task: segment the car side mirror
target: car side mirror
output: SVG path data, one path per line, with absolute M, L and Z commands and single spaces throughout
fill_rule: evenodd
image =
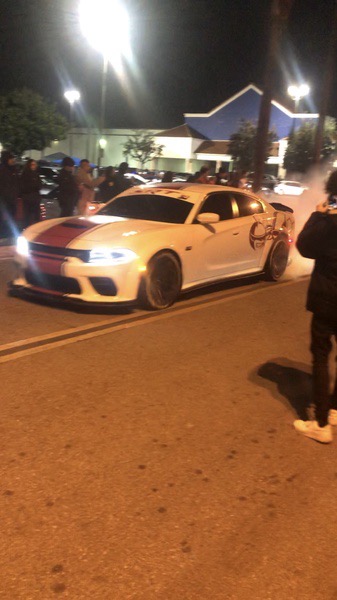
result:
M 202 213 L 197 216 L 197 221 L 201 224 L 210 224 L 218 222 L 220 220 L 220 216 L 218 214 L 214 213 Z

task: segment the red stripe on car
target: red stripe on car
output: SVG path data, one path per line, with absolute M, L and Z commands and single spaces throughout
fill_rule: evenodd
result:
M 92 229 L 101 226 L 83 218 L 73 218 L 53 226 L 43 232 L 34 239 L 34 243 L 42 244 L 41 253 L 33 251 L 30 260 L 30 268 L 41 273 L 52 275 L 62 275 L 62 268 L 65 258 L 64 256 L 48 256 L 48 250 L 45 254 L 43 250 L 43 245 L 61 248 L 66 248 L 70 242 Z
M 39 243 L 57 247 L 65 247 L 72 241 L 85 233 L 91 229 L 101 227 L 98 224 L 82 218 L 73 218 L 53 226 L 43 232 L 34 239 L 34 243 Z

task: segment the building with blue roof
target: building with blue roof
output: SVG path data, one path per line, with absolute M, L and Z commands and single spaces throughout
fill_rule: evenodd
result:
M 234 170 L 233 160 L 229 152 L 229 143 L 231 135 L 238 131 L 242 120 L 247 120 L 257 124 L 258 122 L 262 90 L 251 83 L 240 91 L 207 113 L 184 113 L 184 124 L 167 130 L 149 132 L 156 137 L 156 143 L 164 146 L 162 156 L 153 160 L 151 164 L 145 165 L 149 168 L 164 171 L 169 170 L 179 173 L 194 173 L 204 164 L 208 164 L 214 173 L 222 166 L 228 171 Z M 126 129 L 105 129 L 102 133 L 97 129 L 75 128 L 69 134 L 72 138 L 72 147 L 76 156 L 88 158 L 94 164 L 97 160 L 98 141 L 103 134 L 106 143 L 102 165 L 117 165 L 125 159 L 123 148 L 129 137 L 135 131 Z M 290 131 L 298 129 L 304 121 L 317 120 L 319 115 L 315 113 L 296 113 L 272 99 L 270 123 L 269 129 L 275 131 L 277 140 L 272 145 L 271 152 L 266 164 L 266 172 L 284 177 L 283 161 Z M 36 152 L 30 154 L 36 159 L 57 152 L 69 153 L 70 147 L 70 136 L 66 140 L 56 141 L 41 154 Z M 140 167 L 130 159 L 131 166 Z
M 185 170 L 190 172 L 198 169 L 201 163 L 207 163 L 216 171 L 222 166 L 229 170 L 233 168 L 233 160 L 228 151 L 229 142 L 231 135 L 238 131 L 242 120 L 258 123 L 261 98 L 263 93 L 256 85 L 250 84 L 239 92 L 208 113 L 184 113 L 185 125 L 157 133 L 158 141 L 166 147 L 172 147 L 172 139 L 181 138 L 180 147 L 184 146 L 183 140 L 185 136 L 185 148 L 186 150 L 186 137 L 189 141 L 190 156 L 186 159 Z M 305 121 L 318 119 L 318 113 L 294 113 L 277 101 L 272 100 L 270 123 L 269 129 L 275 132 L 278 141 L 273 143 L 271 152 L 266 165 L 266 171 L 273 174 L 283 176 L 284 172 L 282 165 L 288 138 L 290 132 L 299 128 Z

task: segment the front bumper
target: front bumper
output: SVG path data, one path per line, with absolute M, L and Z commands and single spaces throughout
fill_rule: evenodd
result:
M 49 304 L 83 308 L 84 307 L 100 308 L 125 307 L 132 307 L 136 305 L 136 300 L 122 301 L 105 301 L 103 300 L 99 302 L 77 297 L 73 297 L 65 294 L 53 293 L 49 291 L 35 288 L 26 284 L 21 284 L 11 280 L 8 284 L 8 293 L 11 297 L 15 297 L 30 300 L 39 300 Z
M 111 266 L 104 266 L 89 264 L 74 257 L 67 258 L 54 256 L 50 257 L 27 258 L 16 255 L 14 262 L 16 269 L 16 275 L 9 285 L 9 293 L 16 296 L 27 297 L 44 298 L 54 302 L 71 304 L 109 306 L 116 304 L 121 305 L 131 305 L 136 303 L 141 276 L 138 259 L 126 264 Z

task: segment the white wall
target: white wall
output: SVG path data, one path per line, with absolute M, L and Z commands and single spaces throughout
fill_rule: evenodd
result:
M 133 134 L 135 130 L 125 129 L 106 129 L 101 136 L 97 129 L 74 128 L 67 139 L 53 142 L 51 146 L 47 148 L 42 152 L 35 151 L 27 152 L 25 156 L 29 156 L 37 160 L 52 153 L 61 152 L 69 155 L 72 147 L 71 155 L 80 158 L 87 158 L 94 163 L 98 163 L 98 141 L 102 136 L 107 142 L 101 162 L 101 166 L 117 166 L 126 159 L 123 154 L 123 147 L 129 136 Z M 202 164 L 209 162 L 230 161 L 231 157 L 227 155 L 221 156 L 216 155 L 194 154 L 196 150 L 202 141 L 193 138 L 156 136 L 156 143 L 164 146 L 162 156 L 146 164 L 146 168 L 153 169 L 192 173 L 199 169 Z M 279 156 L 268 159 L 268 163 L 278 163 L 282 176 L 283 174 L 282 164 L 287 141 L 286 139 L 279 142 Z M 134 159 L 128 158 L 130 167 L 140 167 Z M 151 130 L 154 134 L 160 131 Z

